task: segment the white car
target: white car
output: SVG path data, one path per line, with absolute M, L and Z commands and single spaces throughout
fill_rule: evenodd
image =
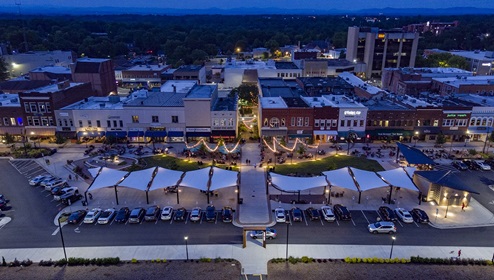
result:
M 414 221 L 412 216 L 408 211 L 403 208 L 397 208 L 396 207 L 395 212 L 399 219 L 405 223 L 413 223 Z
M 100 216 L 102 212 L 103 211 L 99 208 L 95 208 L 93 209 L 87 213 L 84 219 L 84 223 L 89 224 L 91 224 L 97 221 Z
M 107 224 L 112 221 L 116 214 L 116 210 L 112 208 L 108 209 L 106 209 L 106 210 L 102 212 L 97 221 L 99 225 L 100 224 Z
M 33 186 L 37 186 L 48 176 L 44 175 L 39 175 L 33 178 L 29 181 L 29 185 Z
M 201 208 L 197 207 L 196 207 L 192 209 L 190 216 L 190 221 L 195 222 L 199 221 L 201 218 L 201 212 L 202 214 Z
M 163 207 L 161 215 L 161 220 L 166 221 L 171 220 L 173 212 L 173 207 L 169 206 L 165 206 L 167 207 Z
M 276 208 L 275 211 L 276 222 L 279 223 L 285 223 L 286 221 L 286 213 L 284 209 L 282 208 Z
M 66 195 L 64 194 L 72 195 L 80 193 L 77 187 L 66 187 L 62 189 L 58 192 L 58 193 L 54 195 L 54 199 L 58 201 L 61 200 L 61 196 Z
M 66 185 L 68 183 L 64 180 L 60 179 L 57 179 L 45 184 L 44 188 L 48 191 L 51 191 L 52 189 L 53 188 Z
M 47 185 L 45 184 L 51 183 L 51 182 L 56 180 L 60 178 L 55 177 L 50 175 L 50 176 L 45 177 L 39 184 L 40 186 L 44 187 Z
M 481 160 L 475 160 L 475 162 L 479 167 L 482 170 L 486 171 L 491 170 L 491 166 L 490 166 L 483 161 Z
M 323 217 L 326 221 L 333 222 L 337 219 L 336 218 L 331 208 L 332 207 L 327 206 L 323 206 L 322 205 L 321 210 Z

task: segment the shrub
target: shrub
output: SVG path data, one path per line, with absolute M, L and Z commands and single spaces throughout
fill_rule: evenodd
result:
M 15 258 L 13 262 L 9 263 L 9 266 L 12 267 L 16 267 L 20 266 L 20 262 Z
M 33 262 L 29 259 L 25 260 L 24 260 L 19 264 L 22 266 L 30 266 Z
M 41 260 L 39 263 L 39 266 L 52 266 L 54 263 L 51 259 L 46 261 Z
M 7 266 L 7 264 L 5 259 L 2 255 L 2 266 Z
M 298 259 L 291 256 L 290 256 L 288 260 L 291 264 L 296 264 L 298 261 Z
M 202 259 L 201 257 L 199 261 L 202 262 L 207 262 L 207 263 L 211 262 L 211 258 L 202 257 Z
M 217 263 L 221 262 L 222 261 L 221 257 L 216 257 L 218 258 L 215 258 L 214 262 Z
M 138 263 L 138 260 L 134 258 L 131 260 L 131 263 Z
M 306 263 L 312 262 L 313 260 L 314 259 L 306 256 L 302 256 L 301 261 L 301 262 Z
M 64 258 L 61 259 L 55 262 L 55 266 L 65 266 L 67 264 L 67 260 Z

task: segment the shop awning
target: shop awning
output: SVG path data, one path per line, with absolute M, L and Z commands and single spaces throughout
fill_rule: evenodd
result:
M 296 192 L 312 188 L 321 187 L 327 186 L 328 184 L 325 176 L 305 177 L 299 177 L 287 176 L 274 173 L 270 173 L 271 181 L 272 185 L 281 190 L 289 192 Z
M 360 138 L 366 137 L 365 136 L 365 132 L 363 131 L 338 131 L 338 136 L 341 137 L 346 137 L 350 134 L 348 133 L 354 133 Z
M 439 134 L 441 131 L 439 127 L 418 127 L 417 129 L 416 127 L 414 131 L 418 132 L 420 135 L 429 134 Z
M 314 135 L 322 135 L 337 136 L 338 134 L 338 132 L 333 130 L 315 130 L 313 131 Z
M 106 137 L 112 137 L 123 138 L 127 136 L 127 132 L 125 131 L 107 131 L 106 133 Z
M 149 131 L 149 130 L 145 132 L 145 137 L 166 137 L 167 135 L 167 131 L 156 131 L 158 130 L 154 131 Z
M 130 137 L 143 137 L 144 135 L 144 131 L 128 131 L 127 136 Z
M 368 134 L 371 136 L 392 136 L 390 137 L 397 136 L 409 136 L 413 135 L 414 131 L 410 130 L 396 129 L 376 129 L 374 130 L 370 130 L 366 131 L 366 134 Z
M 218 136 L 231 137 L 236 137 L 236 133 L 235 130 L 213 130 L 211 133 L 212 136 Z
M 261 135 L 267 137 L 287 136 L 287 132 L 286 128 L 284 129 L 262 129 L 261 131 Z
M 105 136 L 105 131 L 88 131 L 82 132 L 84 131 L 80 131 L 78 132 L 77 133 L 77 137 L 100 137 Z
M 288 137 L 293 138 L 309 138 L 313 136 L 310 134 L 288 134 Z
M 474 126 L 476 127 L 469 127 L 468 130 L 469 134 L 485 134 L 490 133 L 492 132 L 492 128 L 490 127 L 478 126 Z
M 183 137 L 184 135 L 185 134 L 181 131 L 168 131 L 168 137 Z

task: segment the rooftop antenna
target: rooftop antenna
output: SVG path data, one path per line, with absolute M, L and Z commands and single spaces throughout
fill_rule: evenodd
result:
M 26 34 L 26 30 L 25 23 L 22 19 L 21 12 L 21 0 L 15 0 L 15 5 L 17 6 L 18 10 L 18 14 L 20 19 L 23 24 L 23 37 L 24 41 L 23 44 L 26 52 L 28 52 L 29 51 Z

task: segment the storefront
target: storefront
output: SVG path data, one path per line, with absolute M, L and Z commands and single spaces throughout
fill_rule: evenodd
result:
M 474 126 L 468 128 L 467 133 L 471 141 L 482 141 L 482 142 L 486 140 L 488 136 L 492 133 L 493 129 L 492 127 L 484 126 Z
M 183 142 L 185 141 L 184 134 L 183 130 L 172 130 L 173 128 L 168 131 L 167 136 L 168 136 L 167 139 L 168 142 Z
M 414 130 L 414 136 L 417 136 L 419 140 L 430 141 L 436 141 L 437 135 L 441 133 L 441 129 L 438 127 L 416 127 Z
M 316 143 L 328 143 L 336 140 L 338 135 L 338 132 L 334 130 L 314 130 L 313 132 L 313 136 L 315 140 Z
M 186 134 L 187 142 L 195 142 L 201 140 L 199 139 L 203 139 L 207 141 L 208 142 L 210 142 L 211 134 L 211 128 L 186 128 Z
M 134 130 L 129 130 L 127 134 L 128 140 L 131 142 L 144 142 L 144 135 L 145 135 L 144 131 Z
M 234 142 L 236 139 L 236 134 L 235 130 L 212 130 L 211 135 L 212 140 L 213 142 L 217 142 L 221 139 L 222 139 L 227 142 Z
M 145 134 L 146 141 L 160 142 L 164 142 L 167 135 L 167 131 L 163 129 L 150 129 L 146 131 Z
M 295 140 L 298 139 L 303 142 L 306 143 L 311 143 L 312 135 L 313 137 L 312 131 L 306 130 L 302 130 L 290 131 L 291 130 L 287 131 L 288 140 L 289 144 L 291 142 L 297 141 Z
M 80 139 L 88 138 L 89 139 L 93 139 L 103 137 L 107 134 L 106 133 L 105 131 L 80 131 L 78 132 L 77 133 L 77 138 Z
M 394 140 L 402 142 L 409 142 L 414 133 L 412 130 L 396 129 L 376 129 L 374 130 L 367 130 L 366 132 L 366 136 L 367 138 L 367 134 L 370 140 Z

